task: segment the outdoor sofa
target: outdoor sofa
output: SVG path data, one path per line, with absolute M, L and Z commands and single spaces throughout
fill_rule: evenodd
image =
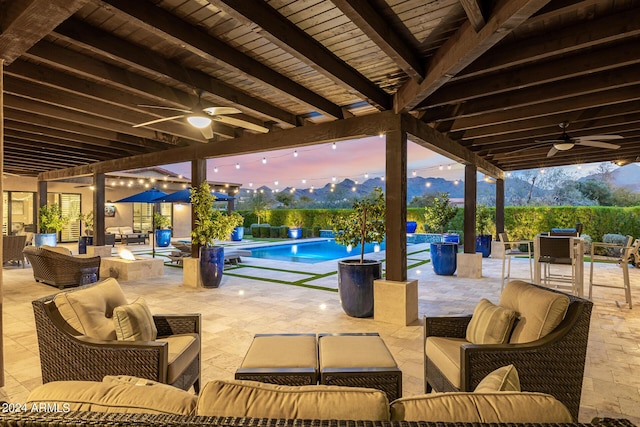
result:
M 112 227 L 107 227 L 105 231 L 106 234 L 113 234 L 116 242 L 119 242 L 126 245 L 133 243 L 146 243 L 147 234 L 140 232 L 135 231 L 129 226 L 116 226 Z
M 332 427 L 447 427 L 480 426 L 490 422 L 492 426 L 572 426 L 571 415 L 566 407 L 552 396 L 539 393 L 525 393 L 507 390 L 512 386 L 513 367 L 503 367 L 500 372 L 491 374 L 482 388 L 470 393 L 440 393 L 400 398 L 390 403 L 384 391 L 368 388 L 314 385 L 300 386 L 285 386 L 249 381 L 227 380 L 211 381 L 205 385 L 198 396 L 168 385 L 129 376 L 107 376 L 101 381 L 56 382 L 45 384 L 33 390 L 25 401 L 25 410 L 0 414 L 1 425 L 133 425 L 198 426 L 205 425 L 267 427 L 295 426 Z M 634 425 L 628 421 L 611 419 L 602 421 L 594 420 L 593 426 L 628 427 Z
M 72 255 L 68 249 L 60 246 L 53 247 L 49 246 L 36 247 L 32 245 L 28 245 L 23 248 L 23 252 L 26 258 L 32 266 L 35 281 L 58 287 L 62 289 L 69 286 L 78 286 L 81 282 L 84 269 L 93 269 L 98 276 L 101 259 L 99 256 L 82 255 Z

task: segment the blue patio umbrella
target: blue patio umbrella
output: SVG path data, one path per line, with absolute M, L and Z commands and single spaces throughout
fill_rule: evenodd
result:
M 168 194 L 155 188 L 150 189 L 122 199 L 116 201 L 116 203 L 136 202 L 143 203 L 155 203 L 159 202 L 157 199 L 167 195 Z
M 168 194 L 155 188 L 153 188 L 116 201 L 115 203 L 150 203 L 154 204 L 153 209 L 152 215 L 155 214 L 155 203 L 159 203 L 158 199 L 167 195 Z M 152 245 L 152 257 L 156 258 L 155 257 L 155 239 L 151 239 L 153 244 Z M 153 216 L 152 218 L 152 229 L 155 229 L 155 225 L 153 222 Z
M 185 203 L 190 203 L 190 189 L 189 188 L 180 190 L 165 196 L 159 196 L 154 202 L 162 202 Z M 232 200 L 235 198 L 223 193 L 212 191 L 211 194 L 215 196 L 217 201 L 227 201 Z

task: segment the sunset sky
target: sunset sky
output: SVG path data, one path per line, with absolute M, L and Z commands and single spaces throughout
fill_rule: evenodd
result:
M 297 157 L 294 157 L 294 150 L 290 149 L 247 155 L 226 157 L 218 159 L 209 159 L 207 163 L 207 179 L 213 181 L 239 183 L 246 188 L 250 186 L 256 188 L 265 185 L 273 189 L 286 187 L 307 188 L 313 186 L 319 187 L 331 181 L 335 176 L 337 183 L 347 178 L 360 182 L 366 181 L 365 174 L 372 178 L 384 177 L 385 163 L 385 140 L 377 136 L 357 140 L 337 142 L 334 150 L 331 143 L 316 145 L 297 149 Z M 462 179 L 464 172 L 463 166 L 410 142 L 408 146 L 408 176 L 412 177 L 414 170 L 418 176 L 426 176 L 440 177 L 451 180 Z M 167 169 L 190 177 L 191 167 L 189 163 L 162 166 Z

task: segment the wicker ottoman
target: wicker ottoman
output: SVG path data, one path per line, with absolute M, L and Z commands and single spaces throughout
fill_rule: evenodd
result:
M 313 385 L 317 383 L 318 372 L 317 343 L 315 334 L 256 334 L 248 351 L 240 367 L 235 374 L 235 378 L 241 380 L 249 380 L 284 385 Z
M 318 337 L 320 373 L 320 384 L 374 388 L 385 392 L 390 402 L 402 396 L 402 373 L 384 342 L 377 333 L 346 333 L 342 334 L 321 334 Z

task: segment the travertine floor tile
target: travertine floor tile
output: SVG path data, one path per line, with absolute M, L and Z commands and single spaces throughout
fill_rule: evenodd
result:
M 255 333 L 327 332 L 378 332 L 388 345 L 403 372 L 403 395 L 423 394 L 422 323 L 405 327 L 378 322 L 372 319 L 356 319 L 346 316 L 340 306 L 335 273 L 306 283 L 331 289 L 323 290 L 270 282 L 262 279 L 292 281 L 336 271 L 336 262 L 312 264 L 281 263 L 244 257 L 243 263 L 257 268 L 240 268 L 229 270 L 219 289 L 195 289 L 182 286 L 182 269 L 166 268 L 163 277 L 129 281 L 121 286 L 130 300 L 143 295 L 154 313 L 202 313 L 203 341 L 202 383 L 215 379 L 232 379 Z M 580 421 L 589 421 L 596 416 L 625 417 L 640 425 L 640 290 L 640 269 L 630 268 L 633 298 L 638 308 L 630 310 L 624 301 L 623 290 L 594 288 L 594 303 L 581 406 Z M 3 270 L 4 286 L 4 333 L 6 381 L 0 392 L 0 399 L 16 402 L 24 401 L 31 390 L 41 383 L 39 360 L 31 300 L 59 291 L 55 288 L 34 282 L 31 269 L 9 268 Z M 435 275 L 429 263 L 411 269 L 407 276 L 418 280 L 419 316 L 469 314 L 482 296 L 497 303 L 500 293 L 501 259 L 483 259 L 483 278 L 472 279 Z M 613 264 L 597 264 L 599 281 L 622 282 L 621 269 Z M 528 277 L 527 260 L 514 259 L 512 266 L 513 277 Z M 411 261 L 428 259 L 428 253 L 411 254 Z M 268 266 L 290 271 L 280 272 L 258 268 Z M 588 282 L 588 263 L 585 276 Z

